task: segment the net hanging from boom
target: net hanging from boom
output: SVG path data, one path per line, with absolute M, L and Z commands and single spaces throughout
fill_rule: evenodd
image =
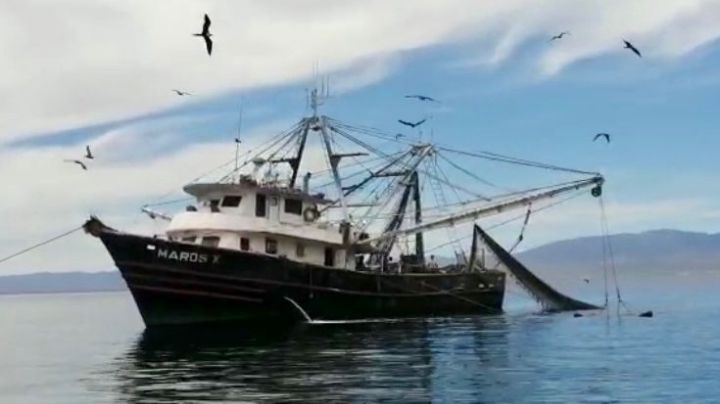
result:
M 564 311 L 601 309 L 601 307 L 575 299 L 561 293 L 542 280 L 516 259 L 479 226 L 475 224 L 474 229 L 474 234 L 470 262 L 472 268 L 478 267 L 503 270 L 511 275 L 542 307 L 544 311 L 553 312 Z

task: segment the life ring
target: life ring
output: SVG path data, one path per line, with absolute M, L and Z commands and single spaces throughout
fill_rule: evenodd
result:
M 312 222 L 316 220 L 318 218 L 319 214 L 318 210 L 314 207 L 307 207 L 303 212 L 303 217 L 306 222 Z

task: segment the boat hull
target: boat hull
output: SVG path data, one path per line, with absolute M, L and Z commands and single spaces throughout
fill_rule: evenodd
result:
M 109 231 L 99 235 L 115 262 L 131 292 L 146 326 L 151 327 L 165 325 L 210 322 L 288 323 L 300 320 L 348 320 L 374 318 L 423 317 L 448 315 L 497 313 L 502 310 L 506 275 L 500 271 L 442 274 L 387 274 L 339 269 L 300 263 L 281 257 L 190 244 Z

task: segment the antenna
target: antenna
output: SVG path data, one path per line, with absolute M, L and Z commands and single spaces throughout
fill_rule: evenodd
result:
M 238 172 L 239 166 L 239 146 L 241 142 L 242 119 L 243 117 L 243 97 L 241 97 L 240 100 L 239 115 L 238 120 L 237 137 L 233 140 L 235 140 L 235 159 L 234 172 L 237 177 L 237 181 L 239 182 L 240 176 Z
M 238 126 L 237 135 L 238 139 L 240 138 L 241 130 L 242 130 L 243 116 L 244 99 L 241 96 L 240 101 L 239 111 Z
M 324 104 L 325 100 L 330 99 L 330 79 L 328 75 L 320 79 L 316 79 L 315 87 L 309 92 L 309 100 L 310 106 L 313 112 L 313 116 L 318 117 L 318 107 Z M 320 88 L 318 90 L 318 80 Z

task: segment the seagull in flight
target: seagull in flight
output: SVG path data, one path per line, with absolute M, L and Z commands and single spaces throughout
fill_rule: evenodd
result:
M 595 141 L 600 138 L 603 137 L 605 138 L 607 143 L 610 143 L 610 135 L 607 133 L 599 133 L 594 136 L 593 141 Z
M 409 127 L 414 128 L 422 124 L 427 120 L 425 119 L 423 119 L 415 123 L 406 121 L 399 119 L 398 122 Z
M 174 89 L 170 90 L 174 92 L 179 96 L 184 96 L 188 95 L 188 96 L 192 95 L 191 93 L 183 91 L 176 89 Z
M 642 57 L 641 52 L 632 44 L 626 40 L 623 40 L 625 45 L 624 47 L 625 49 L 629 49 L 639 57 Z
M 570 35 L 570 32 L 568 31 L 564 31 L 550 38 L 549 42 L 555 41 L 556 40 L 561 39 L 566 35 Z
M 413 94 L 411 95 L 405 95 L 405 98 L 413 98 L 417 99 L 421 101 L 435 102 L 439 102 L 439 101 L 431 97 L 417 94 Z
M 87 170 L 87 166 L 81 161 L 80 160 L 66 159 L 65 162 L 69 162 L 77 164 L 84 170 Z
M 210 29 L 211 21 L 208 15 L 206 13 L 204 16 L 204 22 L 202 32 L 193 34 L 193 36 L 197 36 L 203 38 L 205 42 L 208 55 L 210 56 L 212 52 L 213 43 L 211 37 L 212 35 L 209 30 Z
M 235 143 L 239 144 L 243 142 L 238 138 L 234 138 Z
M 84 157 L 87 159 L 94 159 L 94 155 L 92 153 L 89 145 L 86 145 L 86 153 Z

